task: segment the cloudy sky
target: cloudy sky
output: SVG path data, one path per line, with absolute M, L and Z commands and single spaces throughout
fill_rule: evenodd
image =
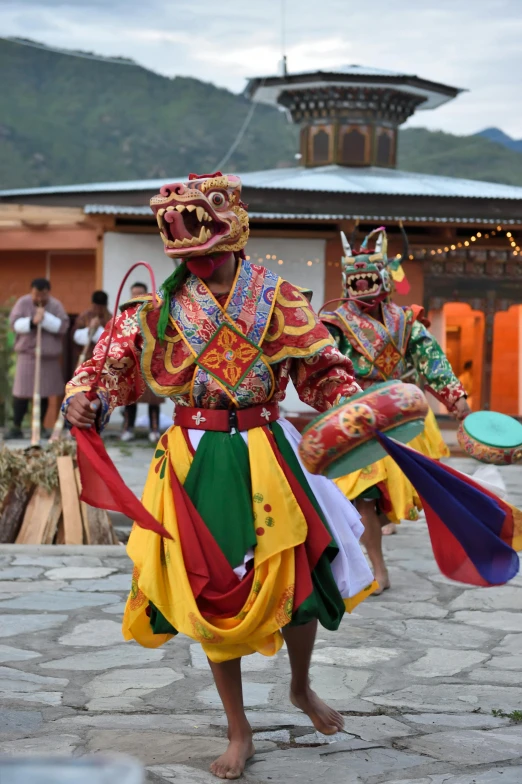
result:
M 433 112 L 421 112 L 409 123 L 466 135 L 493 125 L 518 138 L 522 137 L 522 100 L 519 82 L 522 71 L 522 0 L 423 0 L 271 0 L 0 0 L 0 28 L 3 36 L 25 36 L 58 47 L 75 48 L 112 56 L 129 56 L 145 66 L 166 75 L 189 75 L 240 92 L 249 76 L 275 73 L 281 54 L 281 7 L 285 5 L 286 43 L 289 71 L 322 68 L 343 64 L 360 64 L 410 73 L 470 90 L 446 106 Z

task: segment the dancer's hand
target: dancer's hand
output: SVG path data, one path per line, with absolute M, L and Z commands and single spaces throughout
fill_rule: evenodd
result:
M 453 414 L 458 421 L 462 421 L 464 419 L 470 414 L 472 413 L 466 398 L 462 397 L 457 401 L 451 413 Z
M 90 322 L 89 327 L 91 330 L 95 330 L 99 328 L 100 324 L 100 319 L 96 316 L 92 318 Z
M 87 429 L 92 427 L 95 423 L 97 415 L 99 410 L 100 404 L 99 400 L 90 401 L 84 392 L 80 392 L 73 397 L 69 404 L 66 417 L 67 421 L 72 425 L 82 429 Z

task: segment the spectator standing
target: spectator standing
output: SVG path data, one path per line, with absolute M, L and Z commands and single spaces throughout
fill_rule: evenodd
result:
M 82 360 L 83 361 L 91 358 L 94 347 L 102 335 L 105 328 L 113 316 L 108 309 L 108 296 L 106 292 L 99 290 L 92 293 L 91 301 L 91 307 L 79 315 L 75 321 L 73 339 L 76 348 L 75 357 L 76 363 L 81 353 L 86 353 Z
M 13 395 L 13 427 L 6 434 L 6 439 L 23 438 L 22 423 L 34 391 L 36 334 L 38 324 L 41 324 L 42 331 L 41 348 L 41 417 L 43 422 L 48 406 L 48 397 L 53 396 L 62 396 L 64 391 L 64 379 L 60 361 L 63 350 L 63 337 L 69 327 L 69 319 L 62 304 L 50 294 L 51 286 L 47 279 L 39 278 L 32 281 L 30 293 L 21 297 L 15 304 L 10 313 L 10 324 L 15 334 L 14 350 L 17 356 Z

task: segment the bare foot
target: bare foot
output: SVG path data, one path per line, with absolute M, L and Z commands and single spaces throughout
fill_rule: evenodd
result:
M 393 535 L 397 533 L 397 525 L 394 523 L 388 523 L 382 527 L 382 535 L 384 536 L 388 536 Z
M 225 753 L 213 762 L 210 767 L 210 771 L 219 778 L 231 780 L 240 778 L 244 770 L 247 760 L 251 758 L 255 753 L 255 748 L 252 742 L 252 736 L 250 731 L 229 740 L 229 745 Z
M 306 691 L 297 693 L 298 692 L 290 691 L 290 699 L 293 705 L 305 713 L 311 720 L 316 730 L 326 735 L 332 735 L 340 731 L 344 728 L 344 719 L 342 715 L 327 705 L 309 686 Z
M 375 571 L 375 579 L 380 587 L 370 595 L 374 596 L 378 596 L 382 594 L 386 590 L 390 589 L 391 584 L 388 572 L 385 568 L 383 571 Z

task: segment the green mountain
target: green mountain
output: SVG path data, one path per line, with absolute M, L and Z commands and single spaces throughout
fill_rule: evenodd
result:
M 170 177 L 190 171 L 214 171 L 240 131 L 252 107 L 244 97 L 191 78 L 161 76 L 127 60 L 75 57 L 48 49 L 41 44 L 36 48 L 0 38 L 0 70 L 4 89 L 0 90 L 0 189 L 115 180 Z M 400 132 L 398 164 L 401 169 L 522 185 L 522 154 L 479 135 L 463 137 L 420 129 L 407 129 Z M 289 124 L 283 114 L 270 107 L 257 105 L 252 119 L 227 165 L 228 170 L 244 171 L 294 165 L 298 144 L 298 128 Z
M 399 135 L 398 162 L 399 168 L 409 171 L 503 183 L 522 186 L 522 153 L 508 148 L 480 135 L 456 136 L 439 131 L 435 132 L 424 129 L 413 128 L 402 130 Z
M 228 91 L 191 78 L 166 78 L 137 65 L 87 59 L 21 45 L 13 41 L 0 40 L 0 71 L 3 87 L 0 91 L 0 188 L 39 186 L 70 183 L 169 177 L 189 171 L 212 171 L 227 152 L 245 120 L 251 106 L 249 101 Z M 232 169 L 241 170 L 293 165 L 297 148 L 297 129 L 288 123 L 284 115 L 275 109 L 259 105 L 246 133 L 228 165 Z

